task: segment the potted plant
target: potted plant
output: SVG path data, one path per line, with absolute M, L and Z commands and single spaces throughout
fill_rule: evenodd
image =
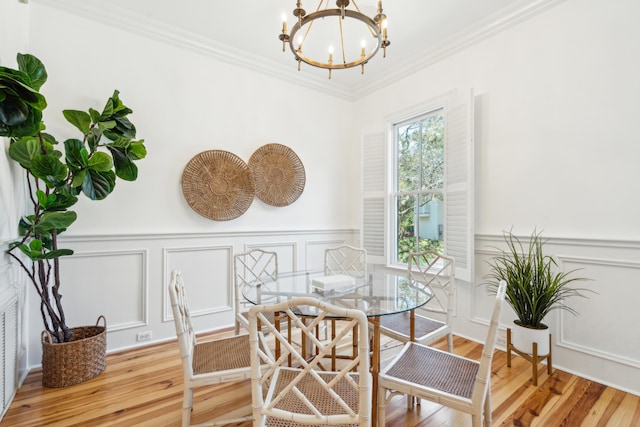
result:
M 565 303 L 568 298 L 585 296 L 583 292 L 589 290 L 570 286 L 574 282 L 587 279 L 572 276 L 576 270 L 564 272 L 558 270 L 558 264 L 554 258 L 543 253 L 545 241 L 535 230 L 531 234 L 527 248 L 511 231 L 503 233 L 507 248 L 506 250 L 497 249 L 501 252 L 489 260 L 490 272 L 484 277 L 488 280 L 487 287 L 489 292 L 495 294 L 500 280 L 507 281 L 506 301 L 513 309 L 517 317 L 512 335 L 513 346 L 521 351 L 531 353 L 532 342 L 537 342 L 539 355 L 549 354 L 548 326 L 542 322 L 551 310 L 563 309 L 577 316 L 576 310 Z
M 68 326 L 61 298 L 60 257 L 72 255 L 73 250 L 58 247 L 58 238 L 76 219 L 76 213 L 69 209 L 77 202 L 80 193 L 93 200 L 105 199 L 114 189 L 117 178 L 128 181 L 137 180 L 138 169 L 134 162 L 147 156 L 143 140 L 136 140 L 136 127 L 127 119 L 132 110 L 123 104 L 116 89 L 101 112 L 91 108 L 87 111 L 63 110 L 63 116 L 82 133 L 80 139 L 71 138 L 64 141 L 64 152 L 58 149 L 61 144 L 51 135 L 44 132 L 43 111 L 47 107 L 46 99 L 39 91 L 47 78 L 45 67 L 34 55 L 17 54 L 18 70 L 0 66 L 0 136 L 9 137 L 8 155 L 25 170 L 32 210 L 19 221 L 20 240 L 10 243 L 7 253 L 16 261 L 32 283 L 40 299 L 40 306 L 45 332 L 52 347 L 69 348 L 64 345 L 86 338 L 82 328 L 72 328 Z M 51 358 L 52 362 L 45 360 L 45 348 L 43 339 L 43 384 L 50 386 L 63 386 L 89 378 L 69 379 L 65 372 L 68 359 L 77 359 L 75 355 Z M 62 375 L 61 384 L 47 378 L 56 378 L 56 374 Z M 105 362 L 99 372 L 87 374 L 94 376 L 104 370 Z

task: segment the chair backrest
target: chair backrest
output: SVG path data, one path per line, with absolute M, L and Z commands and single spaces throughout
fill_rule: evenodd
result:
M 368 337 L 368 320 L 363 311 L 335 306 L 311 297 L 301 297 L 271 305 L 255 305 L 249 311 L 249 336 L 251 347 L 252 391 L 254 418 L 260 426 L 264 416 L 284 418 L 305 424 L 317 424 L 319 419 L 324 419 L 323 424 L 349 424 L 370 425 L 372 382 L 369 366 L 369 339 L 359 339 L 358 354 L 353 360 L 345 360 L 339 370 L 331 373 L 324 373 L 319 371 L 323 358 L 330 356 L 333 349 L 356 328 L 360 337 Z M 293 325 L 300 329 L 303 339 L 316 349 L 312 358 L 305 354 L 302 349 L 292 345 L 276 327 L 277 320 L 271 322 L 265 313 L 280 313 L 276 316 L 290 319 Z M 336 322 L 335 338 L 322 342 L 315 332 L 317 326 L 328 317 L 338 317 L 342 322 Z M 264 351 L 258 344 L 264 337 L 262 331 L 266 327 L 283 349 L 280 357 L 276 360 L 268 348 Z M 277 394 L 267 396 L 266 403 L 262 387 L 276 381 L 276 376 L 285 374 L 293 376 Z M 302 408 L 275 408 L 281 400 L 291 396 L 292 392 L 302 404 Z M 336 387 L 347 389 L 357 402 L 356 409 L 350 407 L 337 391 Z M 297 314 L 302 306 L 317 307 L 317 315 L 311 319 Z M 328 414 L 322 404 L 318 405 L 317 392 L 311 397 L 304 392 L 319 387 L 323 403 L 332 408 Z M 287 366 L 298 367 L 293 370 Z M 258 323 L 262 329 L 258 330 Z
M 472 399 L 476 405 L 482 405 L 483 401 L 481 397 L 485 395 L 487 388 L 490 387 L 490 376 L 492 359 L 495 347 L 500 315 L 505 298 L 507 284 L 505 281 L 501 281 L 496 292 L 495 303 L 486 339 L 485 341 L 473 391 Z
M 446 315 L 446 323 L 450 324 L 451 313 L 453 308 L 453 297 L 455 289 L 455 262 L 453 258 L 438 253 L 433 251 L 410 253 L 408 263 L 408 277 L 430 290 L 433 296 L 427 305 L 421 308 L 428 311 Z
M 265 281 L 273 281 L 277 279 L 278 275 L 278 266 L 277 253 L 256 248 L 245 252 L 234 255 L 234 273 L 235 295 L 236 313 L 240 313 L 240 306 L 244 304 L 244 300 L 241 295 L 241 290 L 243 286 L 255 286 L 260 283 L 265 283 Z
M 363 278 L 367 278 L 367 253 L 366 249 L 358 248 L 348 245 L 342 245 L 335 248 L 330 248 L 325 250 L 324 270 L 325 275 L 345 274 L 354 277 Z
M 181 272 L 177 270 L 171 271 L 171 280 L 168 288 L 171 304 L 174 320 L 175 327 L 181 355 L 185 377 L 192 377 L 193 373 L 192 360 L 194 347 L 196 343 L 196 338 L 191 321 L 188 304 Z

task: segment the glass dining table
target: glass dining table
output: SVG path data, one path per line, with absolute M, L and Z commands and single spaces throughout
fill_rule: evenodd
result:
M 313 297 L 338 306 L 358 309 L 364 312 L 369 319 L 372 329 L 371 351 L 372 395 L 372 425 L 377 426 L 377 393 L 378 375 L 380 371 L 380 350 L 381 346 L 380 317 L 403 312 L 410 312 L 411 326 L 411 340 L 415 339 L 413 335 L 414 310 L 428 302 L 432 297 L 430 291 L 418 285 L 404 274 L 396 274 L 384 272 L 376 272 L 360 278 L 338 275 L 327 276 L 321 271 L 303 271 L 298 272 L 279 274 L 277 278 L 262 278 L 253 285 L 244 285 L 241 290 L 243 297 L 252 304 L 272 304 L 298 297 Z M 300 306 L 297 314 L 307 317 L 317 316 L 316 307 Z

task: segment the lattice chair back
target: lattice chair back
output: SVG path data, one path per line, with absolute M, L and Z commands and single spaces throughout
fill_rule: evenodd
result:
M 185 376 L 193 376 L 193 371 L 192 363 L 193 351 L 196 344 L 196 339 L 191 321 L 182 275 L 180 271 L 174 270 L 171 274 L 171 279 L 169 287 L 169 292 L 176 331 Z
M 445 315 L 447 324 L 450 324 L 451 313 L 453 309 L 453 300 L 455 288 L 455 262 L 453 258 L 438 253 L 433 251 L 426 251 L 410 254 L 408 262 L 408 276 L 421 285 L 429 289 L 433 296 L 427 305 L 423 306 L 424 310 Z
M 325 254 L 324 271 L 325 275 L 330 275 L 343 274 L 360 278 L 367 278 L 367 253 L 366 249 L 358 248 L 348 245 L 343 245 L 338 247 L 326 249 Z
M 499 284 L 496 294 L 494 307 L 483 349 L 479 367 L 473 391 L 472 400 L 474 400 L 478 408 L 482 407 L 482 403 L 490 405 L 490 381 L 492 360 L 496 342 L 497 334 L 499 326 L 500 315 L 505 298 L 507 283 L 503 280 Z M 489 422 L 488 425 L 491 425 L 490 418 L 490 408 L 488 409 Z M 482 397 L 486 395 L 487 401 Z
M 261 305 L 252 307 L 249 312 L 252 374 L 251 379 L 254 426 L 277 425 L 287 419 L 287 425 L 299 425 L 318 424 L 370 426 L 372 382 L 369 366 L 369 340 L 360 340 L 358 354 L 354 360 L 347 359 L 334 371 L 320 371 L 322 359 L 331 355 L 333 349 L 356 328 L 362 337 L 368 336 L 368 322 L 364 312 L 331 305 L 311 297 L 301 297 L 271 305 Z M 298 327 L 304 339 L 318 350 L 311 358 L 296 346 L 292 345 L 276 326 L 280 317 L 285 317 Z M 327 319 L 336 317 L 342 319 L 333 339 L 322 341 L 316 336 L 316 326 Z M 283 350 L 277 360 L 269 350 L 262 350 L 259 345 L 265 336 L 258 328 L 258 324 L 267 326 L 277 343 Z M 271 323 L 269 313 L 279 313 Z M 268 387 L 267 393 L 263 395 L 264 387 Z M 303 311 L 305 316 L 299 315 Z
M 415 315 L 412 321 L 410 311 L 382 317 L 380 321 L 381 333 L 403 342 L 414 341 L 424 344 L 429 344 L 444 336 L 447 338 L 449 352 L 453 351 L 452 313 L 453 309 L 455 282 L 455 263 L 453 258 L 431 251 L 426 251 L 409 254 L 407 276 L 433 295 L 430 301 L 425 305 L 415 310 Z
M 277 253 L 260 249 L 254 249 L 234 255 L 234 274 L 235 296 L 235 310 L 236 314 L 235 329 L 235 333 L 238 334 L 241 325 L 248 329 L 248 320 L 247 316 L 248 308 L 251 304 L 246 301 L 242 295 L 242 288 L 246 286 L 253 286 L 270 281 L 275 281 L 278 276 L 278 264 Z

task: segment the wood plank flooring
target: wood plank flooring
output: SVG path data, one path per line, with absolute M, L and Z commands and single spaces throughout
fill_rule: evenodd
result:
M 0 427 L 58 426 L 62 427 L 119 426 L 177 427 L 181 425 L 182 371 L 177 342 L 174 341 L 108 355 L 108 367 L 104 373 L 87 382 L 70 387 L 58 389 L 42 387 L 40 370 L 31 372 L 1 422 Z M 557 370 L 549 377 L 544 366 L 540 369 L 538 388 L 532 385 L 530 363 L 519 357 L 514 357 L 511 369 L 506 366 L 506 353 L 496 350 L 492 368 L 493 425 L 498 426 L 602 426 L 622 427 L 640 426 L 640 397 L 618 390 Z M 232 414 L 241 415 L 249 413 L 251 401 L 249 383 L 245 382 L 226 384 L 196 391 L 193 423 L 202 422 L 215 416 Z M 413 411 L 407 411 L 404 398 L 397 397 L 388 405 L 386 425 L 391 427 L 432 426 L 471 426 L 471 416 L 425 401 Z M 479 360 L 482 345 L 456 336 L 454 343 L 455 353 Z M 383 343 L 383 359 L 388 360 L 398 349 L 397 343 L 389 340 Z M 231 334 L 227 331 L 208 335 L 204 339 Z M 447 345 L 442 340 L 436 346 L 443 348 Z M 238 426 L 250 427 L 252 423 L 243 423 Z

